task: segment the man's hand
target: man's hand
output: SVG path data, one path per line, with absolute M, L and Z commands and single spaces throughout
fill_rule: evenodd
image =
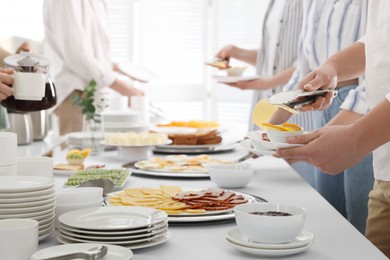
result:
M 13 78 L 11 75 L 13 74 L 13 70 L 11 69 L 6 69 L 0 68 L 0 100 L 4 100 L 5 99 L 9 96 L 13 95 L 14 91 L 13 88 L 9 87 L 13 84 Z
M 234 57 L 234 52 L 236 48 L 236 46 L 232 45 L 227 45 L 223 47 L 216 55 L 217 58 L 229 61 L 230 59 L 230 58 Z
M 17 54 L 18 54 L 23 51 L 23 52 L 27 52 L 31 51 L 31 47 L 29 43 L 28 42 L 24 42 L 17 48 L 16 53 Z
M 313 132 L 299 136 L 289 138 L 289 143 L 300 144 L 306 144 L 305 146 L 299 147 L 279 149 L 276 152 L 275 156 L 279 158 L 284 158 L 290 163 L 303 161 L 313 165 L 322 171 L 330 174 L 335 175 L 359 162 L 366 154 L 359 149 L 357 139 L 354 134 L 353 127 L 350 125 L 346 125 L 342 126 L 327 126 Z

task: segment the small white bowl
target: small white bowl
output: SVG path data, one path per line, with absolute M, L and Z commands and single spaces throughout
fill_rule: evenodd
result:
M 270 141 L 276 143 L 288 143 L 287 138 L 293 136 L 298 136 L 303 134 L 304 132 L 303 130 L 295 131 L 285 131 L 266 129 L 268 130 L 265 130 Z
M 264 243 L 285 243 L 290 241 L 296 237 L 301 231 L 304 225 L 306 214 L 306 210 L 305 208 L 275 203 L 248 203 L 246 204 L 237 205 L 234 209 L 235 217 L 238 227 L 246 237 L 255 242 Z M 292 215 L 288 216 L 271 216 L 252 214 L 255 212 L 270 212 L 268 211 L 288 213 Z
M 226 70 L 228 76 L 242 76 L 244 72 L 247 68 L 246 66 L 240 66 L 242 67 L 237 66 L 236 67 L 232 67 Z
M 254 169 L 249 164 L 243 163 L 239 163 L 237 164 L 215 164 L 207 165 L 209 172 L 210 177 L 213 182 L 220 187 L 225 188 L 241 188 L 247 185 L 250 181 L 254 174 Z

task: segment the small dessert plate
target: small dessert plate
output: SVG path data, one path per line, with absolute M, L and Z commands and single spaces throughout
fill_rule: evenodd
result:
M 282 148 L 290 148 L 295 147 L 304 146 L 303 144 L 299 144 L 281 143 L 273 142 L 262 140 L 256 140 L 265 148 L 271 150 L 276 150 Z
M 261 249 L 289 249 L 302 247 L 307 245 L 312 242 L 314 238 L 314 234 L 310 232 L 306 231 L 302 231 L 298 236 L 291 241 L 287 243 L 270 244 L 254 242 L 247 238 L 241 231 L 238 227 L 230 230 L 226 233 L 226 238 L 232 242 L 239 245 L 246 247 L 256 248 Z
M 242 147 L 249 152 L 250 152 L 259 156 L 266 155 L 271 155 L 275 154 L 275 150 L 268 149 L 264 148 L 258 146 L 257 148 L 253 147 L 252 142 L 254 142 L 249 139 L 246 139 L 240 142 L 240 146 Z M 262 149 L 259 149 L 260 148 Z

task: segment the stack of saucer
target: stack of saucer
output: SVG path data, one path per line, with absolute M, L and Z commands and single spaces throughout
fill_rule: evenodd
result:
M 39 239 L 41 240 L 51 234 L 54 230 L 55 202 L 55 197 L 54 182 L 53 178 L 36 176 L 0 176 L 0 219 L 21 218 L 28 218 L 37 220 L 39 223 Z
M 251 254 L 261 256 L 280 256 L 296 254 L 304 251 L 311 247 L 313 244 L 314 237 L 313 233 L 307 231 L 303 231 L 296 237 L 292 240 L 286 243 L 261 243 L 255 242 L 251 240 L 244 235 L 239 228 L 235 228 L 226 232 L 226 240 L 233 246 L 239 250 Z
M 64 244 L 77 243 L 101 243 L 113 245 L 118 245 L 132 249 L 144 248 L 160 244 L 168 240 L 170 236 L 168 229 L 167 214 L 163 211 L 145 207 L 137 207 L 139 206 L 129 207 L 124 206 L 122 207 L 99 207 L 89 208 L 71 211 L 63 214 L 59 217 L 59 234 L 57 239 Z

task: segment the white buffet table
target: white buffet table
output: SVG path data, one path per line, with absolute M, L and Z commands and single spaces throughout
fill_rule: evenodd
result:
M 271 202 L 277 202 L 305 207 L 308 212 L 304 229 L 315 234 L 314 245 L 308 250 L 299 254 L 283 257 L 283 259 L 308 259 L 312 260 L 347 259 L 360 259 L 365 260 L 388 259 L 363 236 L 324 199 L 282 160 L 271 157 L 264 157 L 254 160 L 247 160 L 256 168 L 256 175 L 245 188 L 236 190 L 260 196 Z M 232 247 L 225 239 L 225 233 L 236 226 L 234 221 L 225 222 L 201 223 L 189 223 L 171 224 L 169 228 L 172 234 L 171 238 L 166 242 L 157 246 L 137 250 L 133 250 L 136 260 L 168 259 L 172 260 L 181 259 L 191 260 L 208 259 L 254 259 L 259 257 L 243 253 Z M 178 185 L 184 187 L 208 188 L 216 186 L 208 179 L 196 179 L 145 177 L 138 175 L 131 175 L 128 180 L 126 187 L 157 187 L 161 184 L 168 185 Z M 98 157 L 89 157 L 85 164 L 105 164 L 109 167 L 117 167 L 128 161 L 118 158 L 118 151 L 109 151 Z M 56 233 L 40 242 L 40 249 L 60 244 L 55 238 Z M 237 148 L 234 152 L 212 155 L 221 158 L 237 158 L 245 152 Z M 57 188 L 61 190 L 66 177 L 55 175 Z M 65 162 L 65 151 L 55 156 L 55 163 Z

